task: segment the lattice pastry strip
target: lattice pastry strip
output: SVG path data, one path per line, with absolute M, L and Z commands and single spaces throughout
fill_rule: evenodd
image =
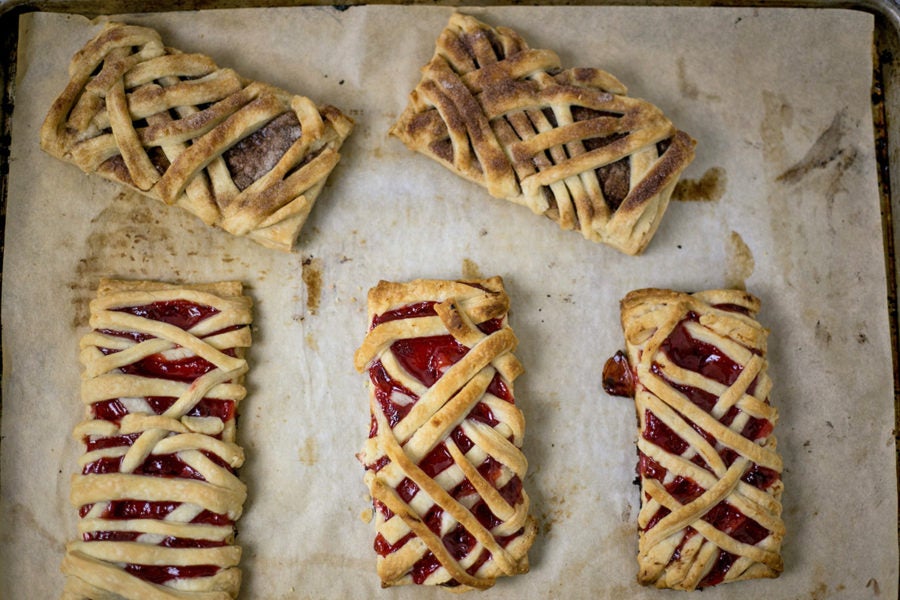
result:
M 507 322 L 509 301 L 499 277 L 490 279 L 464 282 L 421 280 L 405 283 L 381 282 L 368 293 L 369 332 L 355 356 L 356 369 L 369 372 L 372 423 L 369 437 L 359 457 L 366 469 L 365 480 L 373 497 L 376 532 L 377 570 L 384 586 L 407 584 L 441 585 L 459 590 L 491 588 L 497 577 L 528 571 L 527 553 L 537 531 L 529 510 L 529 498 L 521 487 L 528 465 L 521 451 L 525 421 L 514 401 L 513 382 L 523 369 L 513 354 L 517 341 Z
M 581 68 L 563 70 L 557 55 L 549 50 L 531 49 L 517 33 L 505 27 L 492 28 L 472 17 L 456 13 L 438 38 L 434 56 L 422 70 L 422 79 L 410 95 L 409 104 L 390 131 L 411 149 L 427 155 L 462 176 L 485 187 L 492 196 L 521 204 L 556 221 L 562 228 L 579 230 L 588 240 L 603 242 L 629 254 L 641 253 L 654 235 L 680 174 L 693 159 L 695 141 L 674 126 L 652 103 L 626 96 L 626 89 L 615 77 L 599 69 Z
M 81 393 L 87 416 L 74 430 L 74 437 L 86 445 L 79 463 L 80 473 L 72 477 L 70 502 L 80 511 L 78 531 L 82 539 L 68 543 L 62 569 L 67 577 L 63 598 L 207 599 L 236 597 L 240 584 L 240 548 L 234 544 L 234 524 L 241 514 L 247 490 L 234 472 L 245 461 L 242 449 L 234 442 L 237 405 L 244 397 L 245 351 L 250 345 L 251 304 L 238 282 L 180 286 L 156 282 L 103 280 L 91 305 L 91 331 L 82 338 L 80 359 L 84 367 Z
M 780 550 L 785 528 L 781 518 L 782 464 L 772 432 L 778 415 L 768 400 L 771 383 L 767 373 L 766 342 L 768 333 L 755 319 L 760 300 L 743 291 L 717 290 L 688 294 L 667 290 L 647 289 L 628 293 L 621 306 L 627 358 L 619 353 L 604 368 L 604 382 L 608 392 L 634 396 L 639 425 L 638 468 L 641 484 L 641 510 L 639 514 L 639 583 L 663 588 L 696 589 L 736 580 L 778 576 L 783 568 Z
M 218 226 L 236 235 L 245 235 L 268 247 L 290 251 L 326 180 L 340 159 L 339 150 L 354 123 L 333 106 L 316 106 L 311 100 L 259 82 L 247 81 L 230 69 L 219 68 L 208 56 L 184 53 L 164 46 L 156 30 L 111 22 L 74 56 L 69 68 L 70 82 L 51 107 L 41 130 L 42 149 L 87 171 L 127 185 L 168 204 L 180 205 L 210 225 Z

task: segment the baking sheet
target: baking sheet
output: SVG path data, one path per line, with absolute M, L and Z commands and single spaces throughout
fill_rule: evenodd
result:
M 507 283 L 525 376 L 517 380 L 517 398 L 527 418 L 528 491 L 540 526 L 530 574 L 499 582 L 490 597 L 644 598 L 658 594 L 634 584 L 638 495 L 634 485 L 634 413 L 630 401 L 604 395 L 600 383 L 603 360 L 622 345 L 617 303 L 628 290 L 649 285 L 689 290 L 742 284 L 763 299 L 762 321 L 771 328 L 772 400 L 782 414 L 776 432 L 785 462 L 785 572 L 779 580 L 741 583 L 703 592 L 704 599 L 739 593 L 770 598 L 897 597 L 897 488 L 894 468 L 892 370 L 870 104 L 872 16 L 852 11 L 590 7 L 465 9 L 490 23 L 516 28 L 534 47 L 554 48 L 567 66 L 601 66 L 628 85 L 630 94 L 651 100 L 700 142 L 685 185 L 644 256 L 632 258 L 586 240 L 507 202 L 496 200 L 386 136 L 452 8 L 377 7 L 264 9 L 137 15 L 126 20 L 157 27 L 171 47 L 206 53 L 242 74 L 342 107 L 358 124 L 292 255 L 277 253 L 202 225 L 195 219 L 41 154 L 36 137 L 45 112 L 65 83 L 68 59 L 99 27 L 78 16 L 39 14 L 22 17 L 2 293 L 4 410 L 0 467 L 0 597 L 52 597 L 60 593 L 63 546 L 75 533 L 76 512 L 68 504 L 68 482 L 82 448 L 69 435 L 81 416 L 77 340 L 86 330 L 88 302 L 100 276 L 195 281 L 240 278 L 257 304 L 248 398 L 243 405 L 238 435 L 249 457 L 240 474 L 251 490 L 239 528 L 247 598 L 431 597 L 442 590 L 378 589 L 371 527 L 359 518 L 369 505 L 355 454 L 369 429 L 364 381 L 350 363 L 365 330 L 365 292 L 379 279 L 502 275 Z

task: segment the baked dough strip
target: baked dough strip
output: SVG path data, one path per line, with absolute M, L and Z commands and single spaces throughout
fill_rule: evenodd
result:
M 247 81 L 230 69 L 219 68 L 208 56 L 184 53 L 164 46 L 158 33 L 148 27 L 109 23 L 73 57 L 69 69 L 70 81 L 49 110 L 40 132 L 41 147 L 49 154 L 169 204 L 181 206 L 207 223 L 239 236 L 247 236 L 265 246 L 289 252 L 326 181 L 340 159 L 339 149 L 353 128 L 353 121 L 333 106 L 318 106 L 311 100 L 259 82 Z M 227 161 L 237 160 L 239 176 L 233 172 Z
M 456 12 L 438 38 L 433 58 L 423 67 L 420 82 L 410 94 L 407 106 L 389 132 L 408 147 L 441 163 L 451 171 L 484 187 L 491 196 L 521 204 L 557 222 L 562 229 L 579 231 L 587 240 L 608 244 L 630 255 L 642 252 L 658 228 L 680 174 L 693 159 L 695 140 L 672 124 L 657 107 L 643 100 L 628 97 L 626 87 L 609 73 L 593 68 L 564 69 L 556 52 L 530 48 L 522 37 L 510 28 L 490 26 L 470 16 Z
M 524 370 L 513 354 L 517 341 L 505 318 L 510 304 L 499 277 L 475 281 L 418 280 L 407 283 L 381 282 L 369 292 L 368 315 L 372 325 L 353 362 L 359 371 L 371 371 L 370 402 L 373 426 L 359 459 L 366 467 L 365 479 L 375 504 L 377 568 L 383 587 L 413 583 L 446 586 L 458 591 L 490 588 L 498 577 L 527 572 L 527 553 L 536 533 L 535 520 L 528 514 L 529 500 L 521 485 L 528 465 L 521 451 L 525 421 L 513 401 L 513 381 Z M 408 364 L 441 361 L 445 353 L 454 354 L 432 373 L 422 374 Z M 394 391 L 385 397 L 375 377 L 385 377 Z M 425 350 L 406 350 L 422 344 Z M 443 464 L 435 467 L 434 456 Z
M 649 288 L 629 293 L 620 306 L 639 429 L 638 449 L 641 496 L 638 582 L 656 587 L 690 590 L 738 580 L 777 576 L 784 570 L 780 550 L 786 527 L 781 518 L 782 464 L 772 432 L 778 413 L 768 400 L 771 383 L 767 373 L 766 342 L 768 332 L 755 319 L 760 300 L 743 291 L 715 290 L 690 294 Z
M 63 599 L 235 599 L 240 586 L 240 548 L 234 544 L 234 522 L 240 517 L 247 489 L 233 472 L 244 462 L 244 451 L 234 442 L 237 405 L 244 397 L 245 349 L 250 346 L 251 303 L 237 281 L 185 286 L 155 282 L 102 280 L 91 306 L 91 332 L 82 337 L 80 358 L 84 366 L 82 396 L 87 418 L 74 429 L 74 437 L 88 446 L 78 465 L 82 471 L 72 477 L 70 499 L 81 515 L 78 530 L 83 539 L 68 543 L 62 566 L 66 579 Z

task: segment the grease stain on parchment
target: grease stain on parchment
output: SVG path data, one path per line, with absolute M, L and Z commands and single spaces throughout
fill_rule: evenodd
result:
M 547 503 L 551 508 L 538 516 L 538 526 L 540 535 L 545 536 L 549 534 L 553 529 L 555 525 L 565 521 L 572 517 L 572 509 L 566 506 L 566 497 L 570 494 L 575 494 L 583 489 L 583 486 L 577 485 L 566 493 L 559 493 L 552 496 Z
M 310 331 L 305 336 L 305 342 L 308 348 L 315 352 L 319 350 L 316 338 Z
M 683 179 L 677 183 L 672 195 L 672 200 L 686 202 L 692 201 L 703 202 L 712 202 L 720 200 L 724 195 L 727 179 L 725 170 L 720 167 L 712 167 L 705 172 L 699 180 Z
M 312 315 L 317 314 L 321 299 L 322 289 L 322 281 L 323 263 L 321 259 L 313 257 L 307 257 L 302 262 L 302 279 L 306 287 L 306 305 L 308 312 Z
M 783 96 L 767 90 L 762 90 L 762 101 L 764 112 L 760 125 L 759 134 L 762 145 L 762 155 L 767 176 L 767 181 L 773 180 L 788 162 L 785 141 L 785 133 L 793 124 L 794 110 Z M 766 198 L 771 231 L 778 249 L 774 254 L 775 259 L 779 264 L 779 272 L 790 282 L 794 266 L 792 258 L 795 238 L 799 236 L 798 222 L 792 219 L 786 218 L 788 197 L 783 185 L 769 186 Z
M 127 279 L 164 279 L 171 282 L 207 280 L 208 263 L 201 258 L 208 254 L 208 249 L 220 243 L 217 238 L 228 234 L 205 225 L 193 215 L 177 207 L 172 207 L 128 189 L 121 189 L 91 221 L 89 233 L 73 278 L 67 285 L 72 292 L 74 314 L 72 323 L 75 328 L 87 326 L 89 316 L 89 303 L 101 278 L 112 277 Z M 220 265 L 225 273 L 249 266 L 246 260 L 226 254 Z
M 751 251 L 740 235 L 732 230 L 726 243 L 726 257 L 725 280 L 726 286 L 731 289 L 746 290 L 746 281 L 753 273 L 755 266 L 755 262 Z
M 810 591 L 809 596 L 809 600 L 823 600 L 827 597 L 829 589 L 827 584 L 823 583 L 819 583 L 814 589 Z
M 874 596 L 880 596 L 880 587 L 877 579 L 871 577 L 867 582 L 865 588 L 871 588 Z
M 845 122 L 846 118 L 845 110 L 836 113 L 828 127 L 818 137 L 803 157 L 779 175 L 775 180 L 787 184 L 796 184 L 815 171 L 823 170 L 833 165 L 835 169 L 835 175 L 829 179 L 829 184 L 825 191 L 835 193 L 839 190 L 837 183 L 842 175 L 856 159 L 858 155 L 858 150 L 854 148 L 845 146 L 844 141 L 847 128 Z
M 10 509 L 11 515 L 9 520 L 25 524 L 28 530 L 35 532 L 41 538 L 48 542 L 50 546 L 55 547 L 64 545 L 65 539 L 48 530 L 36 516 L 30 506 L 19 503 L 14 503 Z
M 700 87 L 688 77 L 685 61 L 683 57 L 679 57 L 676 64 L 677 74 L 677 79 L 680 93 L 688 100 L 695 100 L 702 99 L 708 101 L 717 101 L 721 99 L 719 95 L 709 94 L 701 91 Z
M 608 539 L 609 543 L 616 547 L 627 547 L 633 543 L 638 538 L 638 529 L 636 520 L 626 523 L 616 524 L 610 533 Z
M 464 258 L 462 262 L 462 277 L 467 280 L 478 279 L 482 279 L 483 275 L 479 267 L 475 262 L 468 258 Z
M 817 320 L 814 328 L 814 336 L 816 340 L 827 346 L 832 340 L 832 334 L 828 326 L 820 320 Z
M 860 149 L 847 141 L 852 132 L 846 107 L 836 111 L 831 120 L 814 139 L 799 159 L 787 148 L 786 139 L 794 124 L 794 111 L 783 97 L 770 91 L 762 91 L 765 114 L 759 128 L 767 177 L 770 183 L 766 199 L 772 234 L 778 246 L 774 255 L 785 278 L 790 282 L 797 261 L 802 259 L 797 250 L 806 247 L 813 237 L 834 236 L 839 229 L 860 218 L 861 212 L 848 211 L 840 204 L 854 191 L 848 188 L 848 174 L 859 168 L 863 163 Z M 829 268 L 828 264 L 807 265 L 804 271 L 811 273 L 818 282 L 817 268 Z M 815 216 L 821 215 L 824 222 L 815 226 L 809 218 L 797 218 L 801 214 L 811 214 Z
M 165 260 L 174 254 L 175 248 L 168 240 L 168 229 L 160 225 L 158 201 L 146 198 L 129 190 L 119 192 L 106 208 L 101 211 L 91 222 L 93 229 L 86 242 L 86 250 L 76 269 L 76 276 L 69 286 L 74 294 L 74 309 L 73 328 L 85 327 L 89 320 L 89 304 L 100 278 L 109 276 L 144 275 L 150 263 L 155 260 Z M 125 263 L 132 273 L 111 273 L 113 265 Z
M 768 163 L 778 165 L 786 163 L 785 130 L 793 125 L 794 110 L 784 97 L 764 89 L 762 93 L 763 100 L 764 115 L 760 125 L 760 138 L 763 144 L 763 155 Z
M 318 452 L 316 439 L 313 437 L 307 437 L 299 449 L 298 454 L 299 461 L 306 466 L 314 466 L 318 460 Z

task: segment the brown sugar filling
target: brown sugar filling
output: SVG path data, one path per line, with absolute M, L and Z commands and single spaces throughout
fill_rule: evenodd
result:
M 271 170 L 295 141 L 300 138 L 302 128 L 294 112 L 286 112 L 273 120 L 223 153 L 223 157 L 236 186 L 242 191 Z M 99 169 L 118 180 L 130 185 L 134 184 L 122 155 L 116 155 L 103 162 Z M 153 147 L 147 150 L 148 157 L 160 175 L 164 174 L 171 165 L 161 147 Z
M 614 212 L 619 208 L 629 192 L 631 171 L 630 159 L 626 157 L 595 169 L 605 201 L 610 210 Z M 574 106 L 572 110 L 572 115 L 575 121 L 581 121 L 609 115 L 610 114 L 588 108 Z M 615 134 L 605 137 L 587 139 L 583 141 L 584 147 L 588 151 L 607 145 L 625 136 L 625 134 Z
M 244 190 L 272 169 L 302 133 L 300 124 L 295 113 L 289 111 L 277 117 L 263 127 L 233 146 L 222 155 L 235 184 L 240 190 Z

